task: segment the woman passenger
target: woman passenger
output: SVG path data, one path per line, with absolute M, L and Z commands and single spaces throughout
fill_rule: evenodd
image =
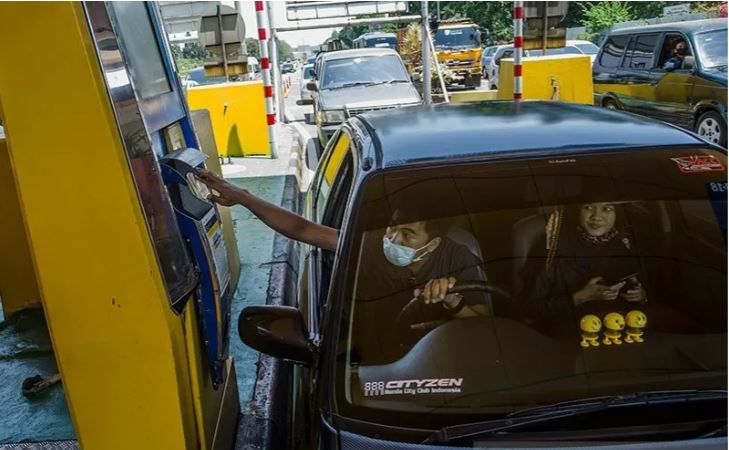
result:
M 537 320 L 562 319 L 578 317 L 587 312 L 600 314 L 602 309 L 607 310 L 621 309 L 613 302 L 630 303 L 646 301 L 646 292 L 639 280 L 639 263 L 635 254 L 634 244 L 627 230 L 623 211 L 617 204 L 608 202 L 595 202 L 566 209 L 558 208 L 552 215 L 547 226 L 547 253 L 546 264 L 536 267 L 542 261 L 529 258 L 531 262 L 523 274 L 526 278 L 525 289 L 521 296 L 527 315 Z

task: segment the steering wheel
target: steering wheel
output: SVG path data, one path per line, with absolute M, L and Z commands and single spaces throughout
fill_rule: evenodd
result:
M 449 290 L 449 294 L 460 294 L 468 292 L 483 292 L 500 296 L 508 300 L 512 298 L 511 294 L 504 289 L 494 284 L 484 281 L 479 280 L 477 281 L 470 281 L 458 282 Z M 446 320 L 436 320 L 432 321 L 415 323 L 403 322 L 410 325 L 409 328 L 414 331 L 429 331 L 448 321 Z M 414 298 L 403 307 L 397 316 L 396 323 L 402 322 L 404 318 L 411 315 L 416 307 L 422 302 L 418 297 Z

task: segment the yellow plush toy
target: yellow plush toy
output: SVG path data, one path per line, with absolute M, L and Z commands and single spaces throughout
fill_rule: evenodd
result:
M 602 327 L 601 319 L 594 315 L 588 314 L 583 317 L 580 322 L 580 328 L 582 331 L 581 335 L 582 337 L 581 346 L 587 348 L 591 346 L 599 346 L 599 333 Z
M 623 316 L 616 312 L 611 312 L 604 317 L 603 324 L 605 329 L 603 343 L 607 345 L 615 344 L 618 345 L 622 344 L 621 337 L 622 331 L 625 327 L 625 321 Z
M 634 310 L 627 313 L 625 317 L 626 327 L 625 343 L 644 342 L 642 336 L 644 333 L 643 329 L 647 324 L 647 317 L 642 311 Z

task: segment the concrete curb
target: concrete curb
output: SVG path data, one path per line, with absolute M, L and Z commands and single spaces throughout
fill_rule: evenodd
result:
M 287 440 L 287 410 L 280 405 L 288 405 L 290 394 L 290 379 L 286 376 L 290 371 L 289 363 L 260 353 L 257 367 L 252 399 L 243 407 L 236 437 L 235 450 L 272 449 L 286 448 Z M 298 260 L 297 244 L 279 233 L 274 238 L 271 267 L 266 305 L 295 305 L 295 286 L 297 278 Z M 299 198 L 296 176 L 286 175 L 283 196 L 281 206 L 292 211 L 299 212 Z

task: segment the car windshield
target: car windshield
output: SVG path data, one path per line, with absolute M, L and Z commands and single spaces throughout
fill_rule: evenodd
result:
M 494 419 L 530 407 L 598 396 L 662 390 L 726 389 L 727 332 L 727 202 L 726 155 L 704 149 L 662 150 L 657 149 L 487 164 L 445 165 L 430 169 L 386 172 L 372 177 L 363 188 L 347 240 L 352 246 L 343 287 L 336 384 L 341 414 L 391 425 L 437 428 L 464 420 L 465 415 L 478 420 Z
M 473 27 L 463 27 L 461 28 L 446 28 L 440 29 L 435 33 L 434 42 L 435 47 L 440 49 L 459 48 L 470 48 L 477 47 L 479 44 L 478 30 Z
M 596 55 L 599 51 L 599 47 L 592 43 L 583 43 L 579 44 L 574 44 L 574 46 L 578 49 L 584 54 L 592 55 Z
M 702 66 L 706 68 L 723 67 L 727 67 L 727 29 L 713 31 L 695 34 L 695 37 Z
M 387 48 L 396 49 L 397 43 L 396 37 L 393 36 L 389 37 L 379 37 L 371 38 L 367 39 L 367 47 L 383 48 Z
M 401 61 L 397 55 L 377 55 L 329 60 L 324 63 L 321 89 L 334 89 L 351 86 L 393 82 L 409 82 L 409 78 Z
M 188 74 L 188 79 L 197 83 L 200 85 L 217 84 L 225 82 L 225 77 L 206 77 L 203 68 L 192 69 Z

